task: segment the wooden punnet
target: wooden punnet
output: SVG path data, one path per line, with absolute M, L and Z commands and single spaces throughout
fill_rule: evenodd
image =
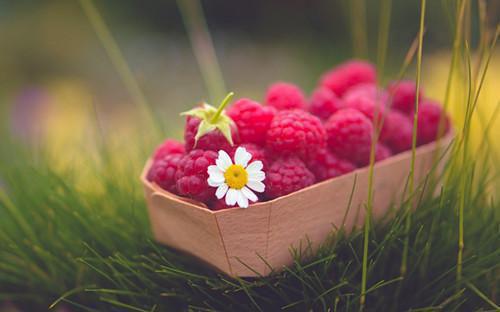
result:
M 364 167 L 345 175 L 322 182 L 285 196 L 269 201 L 251 205 L 248 209 L 237 208 L 215 211 L 208 210 L 203 204 L 174 195 L 147 181 L 146 176 L 152 161 L 148 161 L 141 177 L 143 183 L 153 234 L 156 240 L 169 246 L 193 255 L 228 275 L 244 277 L 267 275 L 272 272 L 269 266 L 277 270 L 292 264 L 293 258 L 289 248 L 311 248 L 313 252 L 336 229 L 343 225 L 345 229 L 350 230 L 363 224 L 365 211 L 364 207 L 368 194 L 368 183 L 369 167 Z M 387 213 L 393 203 L 396 208 L 403 197 L 403 193 L 410 168 L 411 150 L 374 164 L 374 191 L 373 214 L 376 219 Z M 416 185 L 422 181 L 435 165 L 436 159 L 441 159 L 441 163 L 436 167 L 438 172 L 442 170 L 442 164 L 446 158 L 436 154 L 438 150 L 443 154 L 454 136 L 450 133 L 440 141 L 441 149 L 435 142 L 416 148 L 415 177 Z

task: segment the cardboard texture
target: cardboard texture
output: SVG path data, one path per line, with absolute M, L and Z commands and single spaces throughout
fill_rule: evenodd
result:
M 365 206 L 368 195 L 369 167 L 361 168 L 351 173 L 319 183 L 288 195 L 266 202 L 254 204 L 247 209 L 235 208 L 211 212 L 205 205 L 172 194 L 147 181 L 146 175 L 151 164 L 150 160 L 145 166 L 141 179 L 143 183 L 153 234 L 157 241 L 192 255 L 228 275 L 244 277 L 265 276 L 293 263 L 291 247 L 303 251 L 307 246 L 309 252 L 315 252 L 319 246 L 329 235 L 342 226 L 349 231 L 356 227 L 360 227 L 364 224 Z M 390 212 L 389 207 L 397 207 L 403 198 L 411 164 L 411 150 L 374 164 L 374 190 L 373 213 L 375 220 Z M 447 155 L 443 156 L 454 136 L 450 133 L 442 139 L 439 145 L 435 142 L 416 148 L 415 185 L 421 184 L 433 167 L 437 165 L 436 172 L 441 172 Z M 434 163 L 440 159 L 440 164 Z

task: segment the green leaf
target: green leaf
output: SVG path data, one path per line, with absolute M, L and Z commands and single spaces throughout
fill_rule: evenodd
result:
M 201 119 L 195 138 L 195 146 L 200 138 L 213 131 L 219 130 L 230 144 L 234 146 L 231 133 L 231 127 L 234 123 L 232 119 L 226 114 L 224 109 L 234 93 L 229 93 L 221 103 L 219 107 L 217 108 L 206 103 L 203 103 L 202 107 L 198 107 L 182 113 L 181 116 L 189 116 Z

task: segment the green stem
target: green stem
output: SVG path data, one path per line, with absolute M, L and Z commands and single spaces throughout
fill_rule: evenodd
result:
M 371 223 L 371 219 L 373 202 L 373 174 L 375 149 L 375 145 L 372 141 L 372 146 L 370 156 L 370 167 L 368 187 L 368 196 L 367 209 L 365 217 L 364 232 L 363 250 L 362 273 L 361 295 L 360 300 L 360 310 L 363 310 L 366 300 L 367 274 L 368 251 L 369 235 Z
M 388 40 L 389 36 L 391 16 L 392 0 L 383 0 L 381 4 L 380 12 L 379 29 L 379 33 L 377 46 L 378 50 L 377 57 L 377 70 L 379 79 L 379 83 L 383 84 L 384 71 L 385 67 L 385 62 L 387 54 Z
M 476 287 L 472 284 L 473 283 L 468 282 L 466 284 L 468 288 L 469 288 L 487 303 L 494 309 L 497 311 L 500 310 L 500 306 L 499 306 L 494 302 L 491 300 L 483 293 Z
M 477 81 L 479 75 L 482 62 L 481 62 L 487 49 L 488 38 L 487 35 L 487 26 L 488 28 L 486 17 L 487 16 L 486 9 L 487 11 L 486 4 L 486 0 L 478 0 L 478 10 L 479 20 L 478 24 L 479 30 L 479 42 L 477 54 L 478 58 L 477 59 L 477 63 L 475 69 L 474 80 Z
M 107 54 L 112 64 L 119 75 L 127 90 L 139 108 L 148 120 L 151 120 L 161 135 L 165 132 L 161 122 L 150 103 L 146 99 L 146 97 L 139 85 L 125 58 L 112 34 L 98 10 L 96 6 L 92 0 L 79 0 L 80 4 L 91 25 Z
M 465 117 L 463 131 L 463 159 L 462 157 L 463 165 L 461 179 L 461 186 L 458 221 L 459 223 L 457 265 L 456 277 L 457 283 L 457 287 L 461 287 L 463 262 L 464 238 L 464 210 L 466 203 L 466 191 L 469 168 L 467 165 L 468 157 L 468 146 L 470 130 L 470 124 L 474 107 L 472 101 L 473 87 L 471 63 L 471 59 L 469 45 L 467 41 L 465 41 L 465 54 L 467 62 L 467 70 L 468 92 Z
M 457 8 L 457 23 L 455 27 L 455 31 L 452 51 L 451 62 L 446 85 L 444 101 L 444 106 L 443 110 L 446 112 L 448 108 L 450 100 L 451 91 L 451 87 L 452 87 L 455 68 L 457 67 L 457 60 L 460 49 L 461 41 L 461 31 L 463 28 L 463 20 L 466 2 L 467 1 L 463 0 Z M 442 136 L 445 129 L 446 114 L 441 114 L 438 127 L 438 150 L 441 141 L 440 139 Z
M 354 56 L 363 58 L 367 56 L 367 37 L 366 14 L 366 5 L 365 0 L 353 0 L 349 2 L 351 31 L 353 42 Z
M 409 234 L 411 226 L 411 209 L 413 205 L 415 167 L 417 134 L 419 99 L 419 95 L 421 76 L 422 58 L 423 36 L 426 6 L 426 0 L 421 0 L 421 5 L 420 26 L 417 59 L 416 90 L 417 89 L 415 100 L 413 123 L 412 144 L 411 166 L 410 171 L 409 184 L 410 198 L 408 201 L 406 209 L 405 230 L 405 237 L 402 260 L 400 271 L 401 277 L 406 276 L 409 247 Z
M 375 114 L 374 131 L 372 138 L 370 157 L 367 206 L 365 218 L 363 248 L 362 274 L 362 278 L 360 304 L 360 310 L 363 310 L 366 302 L 367 275 L 368 251 L 369 238 L 373 205 L 373 191 L 374 170 L 376 145 L 380 131 L 380 127 L 383 122 L 379 117 L 379 105 L 377 105 Z M 378 70 L 381 76 L 383 75 L 383 71 L 387 48 L 390 20 L 391 4 L 391 0 L 385 0 L 382 5 L 380 17 L 380 25 L 378 43 L 378 49 L 377 64 Z
M 192 48 L 207 89 L 212 103 L 223 96 L 226 92 L 225 85 L 222 73 L 216 54 L 212 40 L 204 15 L 202 6 L 199 0 L 176 0 L 190 39 Z
M 219 106 L 215 114 L 210 121 L 212 123 L 216 123 L 218 119 L 231 99 L 234 95 L 234 92 L 229 92 L 231 93 L 228 93 Z

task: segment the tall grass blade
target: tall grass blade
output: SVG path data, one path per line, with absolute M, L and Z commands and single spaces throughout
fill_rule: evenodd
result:
M 419 93 L 421 81 L 422 55 L 424 26 L 426 9 L 426 0 L 421 0 L 421 5 L 419 33 L 420 37 L 418 43 L 417 60 L 416 87 L 417 91 L 416 93 L 413 117 L 412 151 L 411 158 L 409 182 L 409 191 L 411 195 L 415 191 L 414 187 L 415 181 L 415 166 L 417 138 L 418 111 L 420 98 L 419 97 Z M 409 249 L 409 236 L 411 225 L 411 212 L 414 202 L 413 200 L 408 200 L 406 210 L 405 233 L 402 260 L 400 270 L 400 274 L 403 279 L 406 274 L 407 270 L 408 255 Z
M 366 4 L 365 0 L 349 0 L 349 6 L 350 26 L 352 38 L 353 52 L 356 57 L 362 58 L 366 58 L 368 51 L 367 19 L 366 14 Z
M 382 86 L 383 84 L 385 69 L 385 64 L 387 56 L 388 44 L 390 29 L 391 14 L 392 4 L 392 0 L 382 0 L 380 5 L 379 22 L 379 32 L 377 46 L 378 50 L 377 55 L 377 71 L 379 82 Z
M 222 72 L 217 59 L 215 50 L 207 24 L 203 13 L 203 9 L 199 0 L 176 0 L 183 18 L 184 23 L 190 39 L 193 53 L 194 53 L 212 103 L 216 103 L 227 94 Z
M 462 277 L 463 261 L 464 239 L 464 211 L 466 203 L 467 181 L 469 178 L 469 172 L 468 145 L 470 134 L 470 126 L 473 110 L 472 98 L 473 90 L 471 59 L 468 42 L 466 39 L 465 44 L 465 54 L 467 70 L 468 93 L 466 105 L 466 114 L 464 122 L 462 137 L 463 142 L 462 159 L 463 165 L 461 179 L 461 186 L 458 222 L 459 222 L 458 241 L 457 266 L 456 275 L 457 283 L 457 287 L 461 286 Z
M 374 118 L 375 122 L 371 145 L 368 184 L 368 190 L 367 207 L 365 216 L 363 250 L 362 276 L 360 302 L 361 310 L 363 310 L 366 302 L 368 265 L 368 245 L 370 233 L 370 225 L 372 216 L 373 202 L 373 183 L 374 175 L 375 153 L 377 143 L 381 125 L 379 115 L 380 113 L 379 108 L 381 104 L 377 104 Z M 385 0 L 382 5 L 380 14 L 378 48 L 377 66 L 379 75 L 382 75 L 385 62 L 389 33 L 391 3 L 389 0 Z
M 458 59 L 460 52 L 461 42 L 463 27 L 463 23 L 466 1 L 467 0 L 460 0 L 456 2 L 458 3 L 457 8 L 455 29 L 452 49 L 452 53 L 450 65 L 448 74 L 447 79 L 443 104 L 445 113 L 448 110 L 450 99 L 453 81 L 457 64 Z M 439 121 L 438 132 L 438 144 L 440 143 L 440 139 L 445 130 L 445 118 L 444 113 Z
M 155 125 L 160 134 L 164 134 L 163 124 L 162 123 L 155 113 L 151 104 L 147 101 L 146 97 L 135 78 L 133 73 L 128 64 L 116 41 L 113 37 L 109 29 L 93 1 L 94 0 L 79 0 L 81 6 L 90 23 L 94 30 L 112 63 L 119 75 L 128 91 L 147 121 Z
M 500 306 L 499 306 L 494 302 L 490 299 L 482 292 L 475 286 L 472 283 L 468 282 L 467 281 L 466 286 L 479 296 L 482 299 L 490 305 L 496 311 L 500 311 Z

